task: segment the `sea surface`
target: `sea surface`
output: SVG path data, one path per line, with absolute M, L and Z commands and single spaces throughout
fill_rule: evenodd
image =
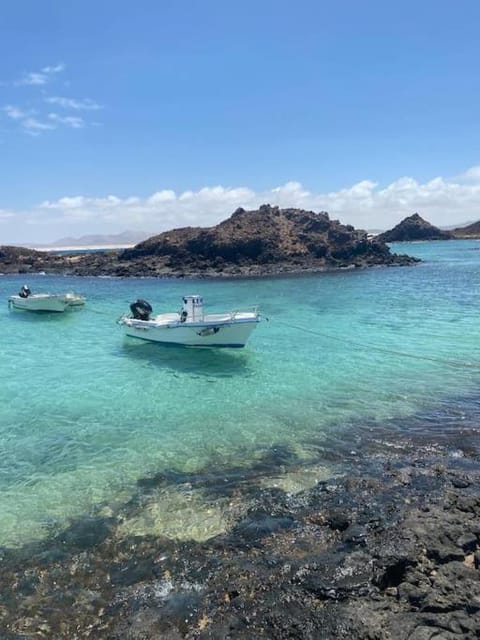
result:
M 163 472 L 191 473 L 220 468 L 249 467 L 268 451 L 288 451 L 296 466 L 290 480 L 275 478 L 287 490 L 296 490 L 303 477 L 299 469 L 303 467 L 310 482 L 349 469 L 342 465 L 343 453 L 351 455 L 364 437 L 377 438 L 379 450 L 391 448 L 415 435 L 437 442 L 452 434 L 467 434 L 477 430 L 480 414 L 480 241 L 449 241 L 392 245 L 393 250 L 420 257 L 424 262 L 414 267 L 383 267 L 295 277 L 219 281 L 57 277 L 40 276 L 0 276 L 2 338 L 0 344 L 0 546 L 17 547 L 53 534 L 78 517 L 112 512 L 135 493 L 141 480 Z M 207 310 L 214 312 L 258 306 L 264 317 L 244 350 L 213 350 L 166 347 L 125 337 L 115 321 L 137 297 L 147 299 L 157 312 L 178 310 L 183 294 L 203 294 Z M 201 497 L 173 491 L 140 522 L 130 523 L 130 532 L 205 538 L 223 529 L 226 520 L 215 504 Z M 8 309 L 7 298 L 26 282 L 33 292 L 77 291 L 88 299 L 86 307 L 63 314 L 36 314 Z

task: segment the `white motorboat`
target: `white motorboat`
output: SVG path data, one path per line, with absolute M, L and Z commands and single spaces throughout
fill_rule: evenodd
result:
M 194 294 L 183 298 L 183 306 L 180 312 L 168 313 L 152 316 L 152 306 L 144 300 L 138 300 L 130 305 L 131 314 L 122 316 L 117 322 L 123 327 L 128 336 L 156 342 L 188 346 L 203 347 L 244 347 L 250 335 L 260 320 L 259 312 L 256 307 L 249 311 L 237 311 L 215 314 L 204 314 L 203 298 Z
M 11 295 L 8 300 L 9 306 L 18 309 L 33 311 L 63 312 L 69 308 L 84 305 L 86 300 L 83 296 L 70 292 L 59 294 L 42 293 L 32 294 L 28 287 L 24 284 L 18 295 Z

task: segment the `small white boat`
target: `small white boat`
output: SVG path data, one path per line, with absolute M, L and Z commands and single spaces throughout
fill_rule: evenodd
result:
M 250 311 L 235 311 L 217 314 L 205 314 L 202 297 L 195 295 L 183 297 L 183 306 L 181 311 L 176 313 L 168 313 L 152 316 L 152 306 L 144 300 L 138 300 L 130 305 L 131 313 L 120 318 L 117 322 L 124 327 L 126 335 L 150 341 L 179 345 L 200 347 L 244 347 L 250 335 L 260 319 L 257 307 Z
M 24 285 L 18 295 L 11 295 L 8 300 L 9 306 L 18 309 L 33 311 L 39 311 L 62 312 L 71 307 L 80 306 L 85 304 L 86 300 L 83 296 L 70 292 L 59 294 L 39 293 L 33 295 L 28 287 Z

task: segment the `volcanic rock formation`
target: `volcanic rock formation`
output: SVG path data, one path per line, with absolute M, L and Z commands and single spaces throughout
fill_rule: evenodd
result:
M 260 275 L 266 273 L 319 270 L 331 268 L 368 266 L 382 264 L 405 264 L 414 261 L 408 257 L 393 255 L 383 242 L 368 239 L 366 232 L 357 230 L 352 227 L 330 219 L 326 212 L 317 213 L 293 208 L 283 209 L 263 204 L 258 210 L 246 211 L 239 207 L 230 218 L 215 226 L 208 228 L 186 228 L 169 231 L 153 237 L 120 254 L 119 261 L 140 267 L 147 261 L 150 267 L 160 273 L 165 269 L 187 274 L 203 272 L 231 275 Z
M 423 219 L 417 212 L 411 216 L 407 217 L 392 229 L 376 236 L 377 240 L 385 242 L 396 242 L 422 240 L 441 240 L 450 239 L 454 237 L 452 233 L 439 229 Z
M 231 217 L 217 225 L 209 228 L 189 227 L 172 230 L 150 238 L 127 250 L 85 254 L 61 255 L 11 247 L 0 247 L 0 271 L 7 273 L 22 273 L 44 271 L 48 273 L 64 273 L 76 275 L 154 276 L 174 277 L 257 276 L 291 272 L 310 272 L 341 268 L 349 268 L 385 265 L 411 264 L 418 260 L 408 256 L 394 254 L 379 238 L 369 239 L 366 232 L 330 219 L 326 212 L 316 213 L 299 209 L 280 209 L 274 206 L 262 205 L 258 210 L 248 211 L 237 209 Z

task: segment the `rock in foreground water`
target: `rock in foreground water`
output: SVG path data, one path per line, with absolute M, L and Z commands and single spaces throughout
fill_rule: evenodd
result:
M 331 638 L 370 640 L 474 639 L 480 635 L 480 463 L 475 456 L 454 457 L 430 446 L 413 446 L 409 452 L 351 459 L 349 474 L 319 481 L 313 488 L 296 494 L 262 486 L 261 475 L 267 471 L 268 459 L 251 469 L 211 470 L 206 474 L 177 475 L 175 482 L 186 491 L 201 491 L 219 503 L 229 504 L 236 514 L 228 530 L 201 543 L 150 535 L 120 536 L 122 521 L 135 516 L 154 496 L 154 490 L 167 487 L 174 477 L 157 476 L 139 484 L 139 495 L 118 511 L 105 517 L 87 517 L 38 547 L 3 552 L 0 568 L 0 636 L 6 640 L 33 638 L 134 640 L 292 638 L 308 640 Z

